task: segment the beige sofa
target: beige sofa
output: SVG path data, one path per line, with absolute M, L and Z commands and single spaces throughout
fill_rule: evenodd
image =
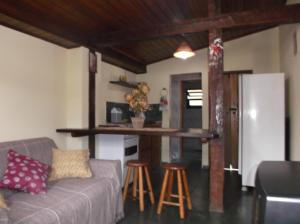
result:
M 46 194 L 32 195 L 27 193 L 12 191 L 5 191 L 5 197 L 10 210 L 0 209 L 0 223 L 6 224 L 10 223 L 27 224 L 88 224 L 113 224 L 120 220 L 124 215 L 121 194 L 121 168 L 120 161 L 114 161 L 91 159 L 90 164 L 93 174 L 93 178 L 70 178 L 48 183 Z M 0 178 L 4 174 L 7 164 L 7 153 L 10 148 L 20 153 L 31 157 L 47 164 L 51 164 L 52 156 L 52 148 L 56 148 L 54 141 L 48 138 L 31 139 L 0 143 Z

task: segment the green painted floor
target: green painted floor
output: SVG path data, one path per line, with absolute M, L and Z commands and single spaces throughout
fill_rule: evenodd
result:
M 151 206 L 148 200 L 145 201 L 145 211 L 142 213 L 139 212 L 138 201 L 133 201 L 129 196 L 125 204 L 125 218 L 118 224 L 147 224 L 154 223 L 161 224 L 170 223 L 174 224 L 178 223 L 197 224 L 195 223 L 208 224 L 250 224 L 252 215 L 252 192 L 240 192 L 240 177 L 235 173 L 226 172 L 225 179 L 225 195 L 224 197 L 225 209 L 224 213 L 210 213 L 208 210 L 208 170 L 202 170 L 199 162 L 189 161 L 188 168 L 188 179 L 191 193 L 193 208 L 191 212 L 186 209 L 186 220 L 179 220 L 178 207 L 164 206 L 161 216 L 156 214 L 158 198 L 163 176 L 161 170 L 152 171 L 152 178 L 156 202 L 154 206 Z

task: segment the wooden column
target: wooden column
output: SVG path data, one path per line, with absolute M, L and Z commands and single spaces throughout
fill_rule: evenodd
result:
M 89 90 L 88 94 L 89 99 L 88 108 L 88 116 L 89 127 L 90 129 L 95 128 L 95 107 L 96 99 L 95 101 L 96 93 L 96 83 L 97 63 L 97 59 L 95 51 L 91 50 L 89 50 Z M 89 135 L 88 139 L 89 137 L 88 143 L 89 141 L 90 156 L 91 158 L 95 158 L 95 135 Z
M 209 70 L 208 74 L 209 78 L 209 126 L 210 130 L 214 130 L 219 134 L 219 138 L 210 141 L 209 146 L 210 179 L 210 188 L 209 192 L 210 200 L 210 211 L 219 212 L 223 212 L 223 204 L 224 182 L 224 140 L 223 133 L 224 129 L 223 126 L 224 110 L 223 106 L 224 96 L 223 94 L 224 90 L 223 85 L 223 50 L 217 58 L 210 55 L 210 48 L 208 51 L 208 56 Z M 209 16 L 215 16 L 220 10 L 220 0 L 209 0 L 208 3 L 209 12 Z M 209 32 L 209 42 L 210 46 L 218 38 L 222 38 L 222 29 L 210 29 Z

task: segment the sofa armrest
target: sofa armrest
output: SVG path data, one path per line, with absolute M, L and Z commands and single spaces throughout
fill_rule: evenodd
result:
M 1 209 L 0 207 L 0 223 L 3 224 L 10 224 L 11 222 L 8 216 L 7 209 Z
M 121 162 L 120 160 L 110 160 L 94 159 L 90 159 L 90 166 L 93 173 L 93 176 L 96 178 L 101 178 L 103 177 L 115 179 L 118 183 L 121 188 L 122 179 Z

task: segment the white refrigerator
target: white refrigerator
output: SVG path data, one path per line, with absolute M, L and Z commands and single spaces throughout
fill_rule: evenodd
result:
M 249 186 L 254 187 L 255 183 L 255 176 L 257 168 L 260 162 L 266 160 L 281 161 L 285 159 L 285 105 L 284 74 L 279 73 L 277 74 L 247 74 L 239 76 L 239 172 L 242 176 L 242 186 Z

